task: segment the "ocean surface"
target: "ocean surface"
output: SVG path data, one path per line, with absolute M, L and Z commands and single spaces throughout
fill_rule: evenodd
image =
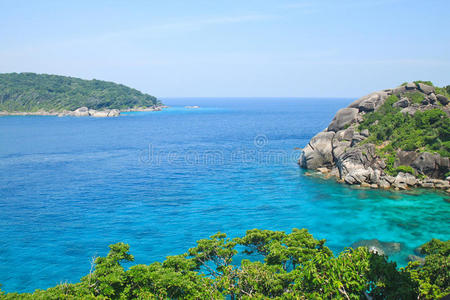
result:
M 0 118 L 0 280 L 4 291 L 30 292 L 37 288 L 44 289 L 62 282 L 76 282 L 89 272 L 91 257 L 106 255 L 109 245 L 120 241 L 129 243 L 137 264 L 163 260 L 165 256 L 183 253 L 200 239 L 221 231 L 232 237 L 243 235 L 247 229 L 257 228 L 289 231 L 293 228 L 308 228 L 316 238 L 327 239 L 327 244 L 335 253 L 361 239 L 401 242 L 403 250 L 390 258 L 402 265 L 406 264 L 406 257 L 416 247 L 432 238 L 450 239 L 448 195 L 419 190 L 404 193 L 353 188 L 327 180 L 305 176 L 295 162 L 300 152 L 295 148 L 305 146 L 311 137 L 326 127 L 337 110 L 349 104 L 354 99 L 298 99 L 256 98 L 210 99 L 186 98 L 162 100 L 172 108 L 159 112 L 128 113 L 116 118 L 88 118 L 36 116 Z M 184 105 L 199 105 L 200 109 L 185 109 Z

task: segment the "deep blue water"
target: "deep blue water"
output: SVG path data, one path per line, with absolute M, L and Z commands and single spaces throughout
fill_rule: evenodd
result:
M 90 257 L 107 254 L 107 245 L 120 241 L 129 243 L 137 263 L 150 263 L 170 255 L 183 253 L 199 239 L 223 231 L 234 237 L 252 228 L 283 230 L 307 227 L 315 237 L 328 239 L 327 245 L 337 252 L 359 239 L 377 238 L 383 241 L 402 242 L 403 251 L 392 258 L 402 265 L 413 248 L 432 238 L 450 239 L 449 217 L 450 204 L 445 201 L 446 195 L 424 191 L 405 193 L 357 189 L 316 178 L 306 177 L 294 162 L 300 151 L 293 149 L 304 146 L 314 134 L 326 127 L 336 111 L 353 99 L 165 99 L 173 107 L 162 112 L 130 113 L 117 118 L 1 117 L 0 123 L 0 282 L 4 291 L 31 291 L 37 288 L 47 288 L 64 281 L 75 282 L 90 271 Z M 200 109 L 184 109 L 183 105 L 201 105 Z

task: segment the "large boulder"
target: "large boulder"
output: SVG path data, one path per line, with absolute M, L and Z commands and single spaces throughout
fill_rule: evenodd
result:
M 378 91 L 362 97 L 358 99 L 349 105 L 348 108 L 358 108 L 359 111 L 363 112 L 368 112 L 376 110 L 384 101 L 387 97 L 393 91 L 389 90 L 385 90 L 383 91 Z
M 120 115 L 120 111 L 117 109 L 113 109 L 108 112 L 108 117 L 118 117 Z
M 426 99 L 427 99 L 429 103 L 434 104 L 437 102 L 437 98 L 435 94 L 433 93 L 432 93 L 428 95 Z
M 109 111 L 102 111 L 90 110 L 89 112 L 90 116 L 95 117 L 108 117 Z
M 392 94 L 398 96 L 404 93 L 405 93 L 406 89 L 406 86 L 402 85 L 402 86 L 397 87 L 392 90 Z
M 89 109 L 86 107 L 81 107 L 77 109 L 70 114 L 77 117 L 88 116 L 89 116 Z
M 359 110 L 355 108 L 344 108 L 339 110 L 332 121 L 328 127 L 328 131 L 332 131 L 336 132 L 340 130 L 344 129 L 355 121 L 358 115 Z
M 405 108 L 404 108 L 400 111 L 401 113 L 406 115 L 407 114 L 413 116 L 419 109 L 419 107 L 417 106 L 409 106 Z
M 399 172 L 397 176 L 395 177 L 394 186 L 403 186 L 405 185 L 410 186 L 414 186 L 416 183 L 417 182 L 416 177 L 411 174 L 407 173 Z
M 403 97 L 403 98 L 393 104 L 394 107 L 398 107 L 403 108 L 408 107 L 410 103 L 409 99 L 407 97 Z
M 360 184 L 369 182 L 371 177 L 372 177 L 373 171 L 370 167 L 366 169 L 366 168 L 353 169 L 344 177 L 344 181 L 349 184 Z
M 428 95 L 434 92 L 435 90 L 436 89 L 432 86 L 426 84 L 420 83 L 418 83 L 418 86 L 420 90 L 421 91 L 426 94 Z
M 332 140 L 335 134 L 334 132 L 321 132 L 315 136 L 311 139 L 309 143 L 303 150 L 299 160 L 299 163 L 301 167 L 309 169 L 316 169 L 320 167 L 330 167 L 333 165 L 332 144 Z
M 413 90 L 417 89 L 417 87 L 415 83 L 411 82 L 409 84 L 408 82 L 405 86 L 406 90 Z
M 399 150 L 401 151 L 397 151 L 395 163 L 394 161 L 394 167 L 403 166 L 410 166 L 416 159 L 419 154 L 417 152 L 413 151 L 405 151 Z
M 411 164 L 411 166 L 422 174 L 435 178 L 443 178 L 449 170 L 450 166 L 450 159 L 447 157 L 442 157 L 438 154 L 432 154 L 427 152 L 423 152 L 418 155 Z
M 448 104 L 449 102 L 448 98 L 440 94 L 436 95 L 437 100 L 443 105 L 444 105 L 444 106 Z
M 375 148 L 373 144 L 365 144 L 363 145 L 349 148 L 340 155 L 335 157 L 335 164 L 339 171 L 340 177 L 345 180 L 346 175 L 351 173 L 356 170 L 363 169 L 367 169 L 371 166 L 376 167 L 378 166 L 375 161 L 376 159 Z

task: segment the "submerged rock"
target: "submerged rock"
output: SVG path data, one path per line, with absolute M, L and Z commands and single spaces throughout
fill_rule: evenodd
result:
M 381 255 L 389 255 L 400 252 L 402 248 L 401 244 L 397 242 L 384 242 L 377 239 L 372 239 L 370 240 L 360 240 L 356 242 L 351 245 L 352 248 L 362 247 L 366 247 L 373 252 L 377 253 Z
M 426 263 L 425 262 L 425 258 L 415 255 L 411 255 L 413 254 L 409 255 L 408 255 L 407 259 L 409 262 L 418 261 L 422 264 Z

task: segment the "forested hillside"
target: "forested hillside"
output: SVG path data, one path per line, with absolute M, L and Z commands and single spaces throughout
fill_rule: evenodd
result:
M 97 110 L 106 109 L 113 109 L 142 108 L 151 107 L 160 103 L 154 96 L 152 96 L 141 92 L 123 85 L 99 80 L 84 80 L 78 78 L 54 75 L 27 73 L 8 73 L 6 74 L 0 74 L 0 111 L 15 112 L 34 112 L 40 110 L 51 111 L 74 110 L 81 107 L 86 107 Z

